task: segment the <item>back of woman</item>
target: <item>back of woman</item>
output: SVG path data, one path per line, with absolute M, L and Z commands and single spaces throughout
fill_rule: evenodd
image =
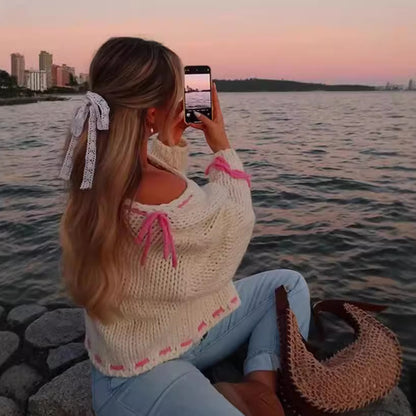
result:
M 183 68 L 178 56 L 160 43 L 136 38 L 111 38 L 97 52 L 90 66 L 90 90 L 74 118 L 60 177 L 69 180 L 68 201 L 61 225 L 64 277 L 67 289 L 75 301 L 85 309 L 86 336 L 85 343 L 93 368 L 92 387 L 96 415 L 163 415 L 248 414 L 260 405 L 248 399 L 259 391 L 269 397 L 258 414 L 283 412 L 276 395 L 278 351 L 273 295 L 275 287 L 285 284 L 305 337 L 309 322 L 309 297 L 306 284 L 299 274 L 289 271 L 270 271 L 235 282 L 233 278 L 250 241 L 254 220 L 250 189 L 250 181 L 237 154 L 228 141 L 216 90 L 213 84 L 213 120 L 197 113 L 200 122 L 189 126 L 202 131 L 214 155 L 206 170 L 208 183 L 202 188 L 186 176 L 188 144 L 182 133 L 187 126 L 183 120 Z M 238 385 L 224 384 L 212 387 L 200 371 L 227 356 L 250 338 L 249 351 L 245 364 L 246 381 Z M 148 140 L 156 133 L 154 137 L 148 151 Z

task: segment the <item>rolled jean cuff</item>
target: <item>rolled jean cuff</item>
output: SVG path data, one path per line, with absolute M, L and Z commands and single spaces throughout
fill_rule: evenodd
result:
M 244 375 L 245 375 L 253 371 L 267 370 L 272 371 L 276 371 L 280 366 L 279 360 L 276 354 L 272 353 L 263 352 L 246 359 L 244 363 Z

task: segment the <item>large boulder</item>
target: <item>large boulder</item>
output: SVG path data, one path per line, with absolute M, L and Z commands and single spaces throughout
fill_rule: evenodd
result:
M 64 308 L 74 308 L 78 306 L 73 302 L 73 300 L 65 296 L 57 296 L 56 294 L 49 297 L 44 298 L 41 302 L 41 304 L 45 306 L 50 310 L 52 310 Z
M 45 312 L 47 311 L 47 308 L 44 306 L 33 304 L 27 304 L 25 305 L 21 305 L 14 308 L 10 311 L 7 317 L 7 323 L 13 327 L 26 325 L 30 323 L 39 317 Z
M 83 312 L 81 308 L 63 308 L 48 312 L 47 312 L 30 324 L 25 331 L 25 339 L 33 346 L 37 348 L 44 348 L 55 347 L 75 340 L 81 337 L 85 332 Z
M 49 350 L 49 353 L 47 359 L 47 364 L 50 371 L 53 372 L 58 371 L 68 366 L 77 361 L 79 361 L 83 358 L 87 358 L 87 352 L 85 348 L 83 343 L 79 342 L 69 343 L 70 344 L 63 345 L 57 348 Z
M 18 336 L 14 333 L 9 331 L 0 331 L 0 367 L 9 360 L 12 355 L 16 352 L 19 346 L 20 341 Z
M 21 416 L 23 415 L 19 408 L 14 401 L 10 399 L 5 397 L 0 397 L 0 415 L 3 416 Z
M 36 394 L 29 398 L 28 409 L 29 416 L 94 416 L 91 405 L 91 390 L 90 373 L 91 369 L 89 359 L 75 365 L 40 388 Z
M 28 397 L 36 391 L 42 381 L 42 377 L 36 370 L 25 364 L 21 364 L 10 367 L 0 376 L 0 394 L 13 399 L 23 407 Z
M 346 413 L 345 416 L 412 416 L 412 411 L 409 403 L 405 395 L 400 389 L 396 387 L 392 391 L 389 395 L 382 399 L 370 405 L 363 409 L 358 410 L 353 412 Z

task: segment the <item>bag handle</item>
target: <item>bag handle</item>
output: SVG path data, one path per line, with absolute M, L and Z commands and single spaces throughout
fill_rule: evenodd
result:
M 352 318 L 345 308 L 345 304 L 349 304 L 357 307 L 363 310 L 376 313 L 385 310 L 387 306 L 355 301 L 349 301 L 338 299 L 329 299 L 331 300 L 317 301 L 313 306 L 313 314 L 315 325 L 317 329 L 321 342 L 325 337 L 325 333 L 320 316 L 320 312 L 328 312 L 333 314 L 344 320 L 348 324 L 353 328 L 356 334 L 358 330 L 356 323 Z
M 319 313 L 324 312 L 328 312 L 334 314 L 348 323 L 355 331 L 357 330 L 351 317 L 346 310 L 344 306 L 347 303 L 369 312 L 381 312 L 388 308 L 384 305 L 379 305 L 363 302 L 342 300 L 340 299 L 329 299 L 331 300 L 318 301 L 313 306 L 313 313 L 315 325 L 322 341 L 324 337 L 324 332 Z M 291 309 L 288 300 L 287 292 L 284 286 L 280 286 L 275 291 L 277 314 L 282 313 L 286 310 Z
M 321 312 L 328 312 L 333 313 L 337 315 L 340 313 L 340 308 L 343 309 L 343 305 L 346 303 L 350 304 L 366 311 L 373 312 L 379 312 L 383 311 L 389 307 L 385 305 L 379 305 L 370 303 L 354 301 L 350 301 L 338 299 L 329 299 L 331 300 L 317 301 L 313 306 L 313 310 L 314 314 L 318 314 Z
M 287 327 L 287 314 L 290 310 L 290 306 L 288 300 L 287 292 L 284 286 L 279 286 L 275 291 L 275 301 L 277 316 L 277 321 L 280 332 L 281 330 L 280 336 L 281 342 L 286 335 Z M 315 356 L 318 356 L 319 352 L 318 348 L 308 343 L 302 336 L 302 340 L 307 350 Z

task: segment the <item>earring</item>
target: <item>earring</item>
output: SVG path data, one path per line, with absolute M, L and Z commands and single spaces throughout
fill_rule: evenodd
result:
M 154 130 L 152 126 L 150 129 L 151 136 L 154 132 Z

